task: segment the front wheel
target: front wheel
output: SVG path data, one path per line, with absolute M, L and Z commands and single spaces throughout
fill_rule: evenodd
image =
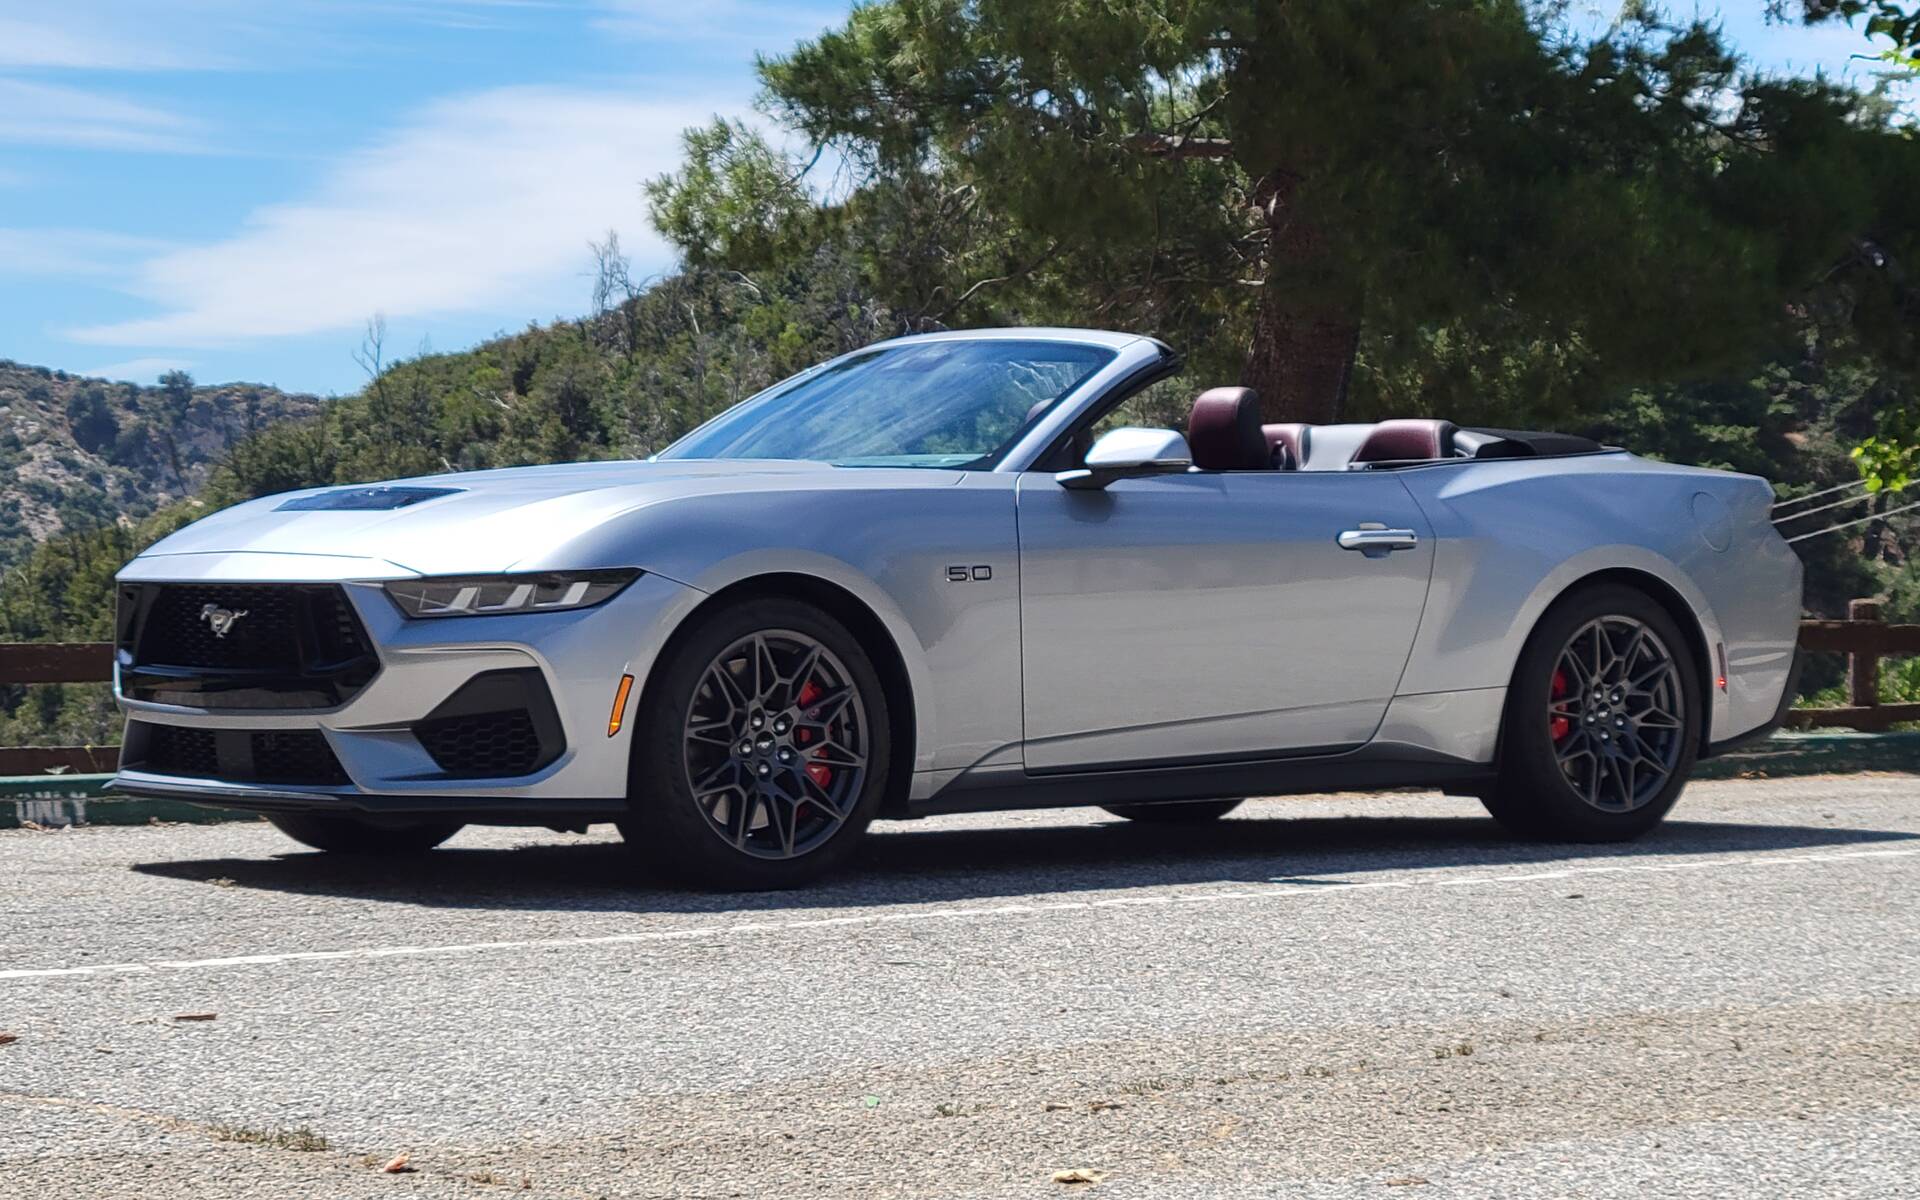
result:
M 882 801 L 889 769 L 890 724 L 880 680 L 868 654 L 842 624 L 815 606 L 783 598 L 742 601 L 705 617 L 669 652 L 648 688 L 632 746 L 628 817 L 619 826 L 631 849 L 656 869 L 696 886 L 730 890 L 767 890 L 799 885 L 845 862 Z
M 1665 609 L 1642 592 L 1615 584 L 1581 590 L 1556 603 L 1542 619 L 1523 650 L 1508 694 L 1497 779 L 1482 801 L 1502 824 L 1524 835 L 1586 842 L 1624 841 L 1655 827 L 1676 801 L 1696 760 L 1704 717 L 1701 683 L 1681 630 Z
M 311 848 L 333 853 L 367 855 L 395 855 L 425 852 L 441 844 L 463 828 L 463 823 L 447 821 L 377 821 L 334 815 L 290 813 L 269 815 L 268 819 L 286 835 Z

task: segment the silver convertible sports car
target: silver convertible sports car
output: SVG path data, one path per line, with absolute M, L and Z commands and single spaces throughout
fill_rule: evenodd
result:
M 790 886 L 844 860 L 871 819 L 1087 803 L 1140 822 L 1215 819 L 1248 795 L 1422 786 L 1475 797 L 1516 833 L 1574 840 L 1628 839 L 1654 826 L 1674 803 L 1696 759 L 1771 729 L 1791 694 L 1802 567 L 1769 523 L 1770 487 L 1758 478 L 1652 462 L 1578 438 L 1399 419 L 1363 425 L 1261 425 L 1257 396 L 1239 387 L 1201 392 L 1183 432 L 1118 424 L 1127 400 L 1180 369 L 1178 356 L 1150 337 L 1027 328 L 910 337 L 865 348 L 806 371 L 730 409 L 650 460 L 530 467 L 296 492 L 243 503 L 172 534 L 120 573 L 116 688 L 129 718 L 118 790 L 259 811 L 304 844 L 335 851 L 423 851 L 470 822 L 578 828 L 612 820 L 641 857 L 695 883 L 729 889 Z

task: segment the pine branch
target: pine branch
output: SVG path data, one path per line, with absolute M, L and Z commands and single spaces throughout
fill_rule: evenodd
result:
M 1232 158 L 1236 146 L 1231 139 L 1148 133 L 1135 135 L 1128 140 L 1134 147 L 1151 156 L 1179 160 L 1193 159 L 1224 160 Z

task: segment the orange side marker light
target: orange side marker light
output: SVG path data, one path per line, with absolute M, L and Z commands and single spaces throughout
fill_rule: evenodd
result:
M 625 709 L 634 680 L 631 674 L 623 674 L 618 685 L 611 711 L 606 735 L 610 738 L 618 734 L 623 726 Z

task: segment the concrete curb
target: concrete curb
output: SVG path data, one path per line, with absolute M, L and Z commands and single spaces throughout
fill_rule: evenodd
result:
M 1779 732 L 1766 741 L 1698 765 L 1694 777 L 1698 779 L 1753 778 L 1876 771 L 1920 773 L 1920 733 L 1904 732 L 1871 734 L 1852 732 Z
M 46 827 L 78 825 L 141 825 L 157 822 L 205 824 L 260 819 L 253 814 L 174 801 L 119 798 L 103 790 L 111 775 L 68 774 L 0 778 L 0 830 L 31 824 Z M 1756 746 L 1697 765 L 1695 779 L 1716 780 L 1877 771 L 1920 773 L 1920 733 L 1865 734 L 1846 732 L 1781 733 Z

